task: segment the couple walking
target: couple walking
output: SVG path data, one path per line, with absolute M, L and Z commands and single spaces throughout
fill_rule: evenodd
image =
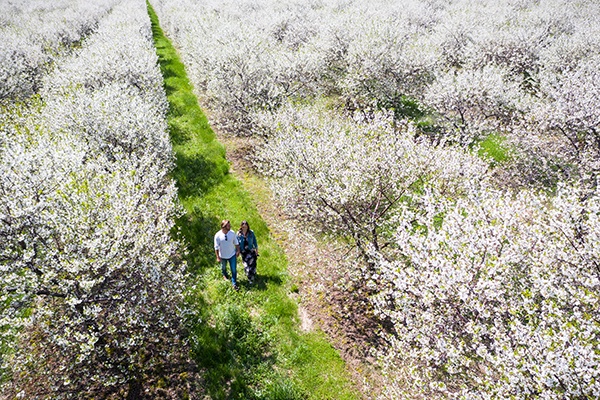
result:
M 242 260 L 249 283 L 253 284 L 256 274 L 256 260 L 258 256 L 258 250 L 256 237 L 253 231 L 251 230 L 247 221 L 242 221 L 240 228 L 237 234 L 232 231 L 229 219 L 221 221 L 221 229 L 214 235 L 214 245 L 217 262 L 221 264 L 221 269 L 224 279 L 228 280 L 227 263 L 229 262 L 231 273 L 231 281 L 235 290 L 239 290 L 237 283 L 237 256 L 241 255 Z

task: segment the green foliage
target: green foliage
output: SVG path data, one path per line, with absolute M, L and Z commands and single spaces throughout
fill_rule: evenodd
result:
M 267 384 L 264 392 L 260 395 L 259 399 L 272 400 L 300 400 L 308 398 L 307 394 L 303 393 L 301 389 L 295 385 L 293 382 L 282 377 Z
M 187 259 L 189 276 L 189 292 L 187 296 L 187 322 L 193 357 L 203 373 L 203 385 L 209 397 L 215 399 L 329 399 L 335 393 L 335 398 L 346 399 L 358 398 L 346 375 L 343 362 L 337 353 L 327 342 L 324 335 L 299 334 L 297 304 L 287 296 L 291 285 L 287 271 L 287 261 L 282 250 L 271 236 L 268 228 L 260 216 L 252 199 L 239 182 L 230 174 L 224 148 L 217 140 L 198 104 L 176 52 L 159 27 L 157 16 L 148 3 L 160 65 L 165 78 L 165 88 L 169 102 L 168 122 L 177 162 L 173 175 L 177 182 L 180 200 L 186 212 L 177 220 L 177 229 L 172 232 L 188 245 Z M 237 231 L 242 220 L 247 220 L 259 239 L 258 280 L 251 286 L 244 276 L 243 266 L 238 261 L 238 277 L 239 293 L 232 290 L 231 283 L 222 279 L 219 266 L 215 262 L 213 237 L 222 219 L 230 219 L 233 231 Z
M 399 94 L 387 101 L 380 101 L 378 105 L 380 109 L 388 110 L 392 110 L 396 119 L 399 120 L 403 120 L 407 119 L 415 123 L 415 124 L 422 132 L 430 134 L 435 132 L 434 121 L 430 111 L 428 110 L 414 98 L 404 95 Z
M 479 156 L 487 158 L 491 160 L 492 167 L 500 163 L 510 160 L 509 148 L 505 144 L 505 137 L 499 134 L 491 134 L 484 140 L 478 143 L 479 147 L 478 152 Z
M 421 106 L 416 100 L 404 95 L 400 95 L 395 98 L 391 104 L 389 104 L 387 108 L 391 108 L 394 109 L 395 114 L 398 119 L 407 118 L 412 120 L 417 121 L 421 120 L 426 115 Z

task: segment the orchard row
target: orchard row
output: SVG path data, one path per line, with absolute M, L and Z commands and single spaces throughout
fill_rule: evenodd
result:
M 2 2 L 0 6 L 0 13 L 2 20 L 0 27 L 2 38 L 0 45 L 0 99 L 25 99 L 39 90 L 44 73 L 48 71 L 53 61 L 70 52 L 83 38 L 97 27 L 99 20 L 103 18 L 117 2 L 117 0 L 92 3 L 80 2 L 69 0 L 59 0 L 54 2 L 32 1 Z
M 9 77 L 3 81 L 0 128 L 0 326 L 3 395 L 13 398 L 121 398 L 157 394 L 159 378 L 176 392 L 188 355 L 180 335 L 182 315 L 178 308 L 183 298 L 184 266 L 181 260 L 182 247 L 169 234 L 178 213 L 176 186 L 169 176 L 174 164 L 166 123 L 167 105 L 145 2 L 130 0 L 108 0 L 89 4 L 85 1 L 74 0 L 49 3 L 42 1 L 8 3 L 4 16 L 1 71 Z

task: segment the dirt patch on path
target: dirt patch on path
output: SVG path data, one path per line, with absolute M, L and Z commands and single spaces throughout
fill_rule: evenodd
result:
M 316 239 L 316 235 L 301 228 L 297 223 L 286 216 L 265 181 L 255 174 L 247 156 L 259 142 L 254 138 L 228 137 L 217 133 L 219 140 L 226 148 L 227 158 L 231 165 L 231 172 L 240 180 L 253 199 L 261 216 L 265 220 L 274 239 L 283 248 L 288 259 L 288 271 L 293 278 L 294 288 L 292 296 L 297 297 L 302 330 L 309 331 L 319 328 L 329 336 L 330 342 L 340 353 L 353 380 L 365 399 L 372 399 L 381 394 L 382 383 L 381 372 L 374 367 L 375 360 L 369 351 L 377 341 L 378 327 L 369 315 L 369 306 L 359 293 L 353 293 L 352 283 L 345 278 L 338 255 L 344 255 L 348 250 Z

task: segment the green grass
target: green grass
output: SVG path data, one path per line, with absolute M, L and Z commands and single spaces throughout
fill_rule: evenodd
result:
M 482 157 L 486 158 L 490 160 L 492 166 L 505 162 L 510 160 L 509 149 L 504 143 L 506 139 L 500 134 L 491 134 L 484 140 L 478 143 L 479 147 L 478 154 Z
M 287 272 L 287 261 L 283 251 L 271 236 L 269 229 L 261 218 L 250 196 L 239 181 L 230 174 L 224 147 L 219 143 L 200 108 L 176 51 L 160 29 L 158 19 L 152 7 L 148 4 L 160 66 L 165 79 L 165 87 L 169 103 L 168 124 L 177 161 L 173 176 L 178 186 L 180 200 L 186 212 L 177 222 L 177 229 L 172 233 L 188 245 L 189 253 L 185 256 L 190 274 L 189 291 L 187 298 L 188 325 L 193 357 L 201 369 L 205 380 L 203 386 L 211 399 L 355 399 L 360 397 L 349 380 L 343 361 L 322 332 L 302 333 L 299 329 L 297 304 L 288 295 L 294 289 Z M 261 255 L 258 261 L 258 278 L 254 286 L 249 285 L 244 275 L 242 265 L 238 265 L 238 282 L 241 288 L 238 293 L 233 290 L 230 283 L 222 279 L 220 270 L 216 263 L 212 241 L 222 219 L 230 219 L 235 231 L 242 220 L 247 220 L 257 236 Z

